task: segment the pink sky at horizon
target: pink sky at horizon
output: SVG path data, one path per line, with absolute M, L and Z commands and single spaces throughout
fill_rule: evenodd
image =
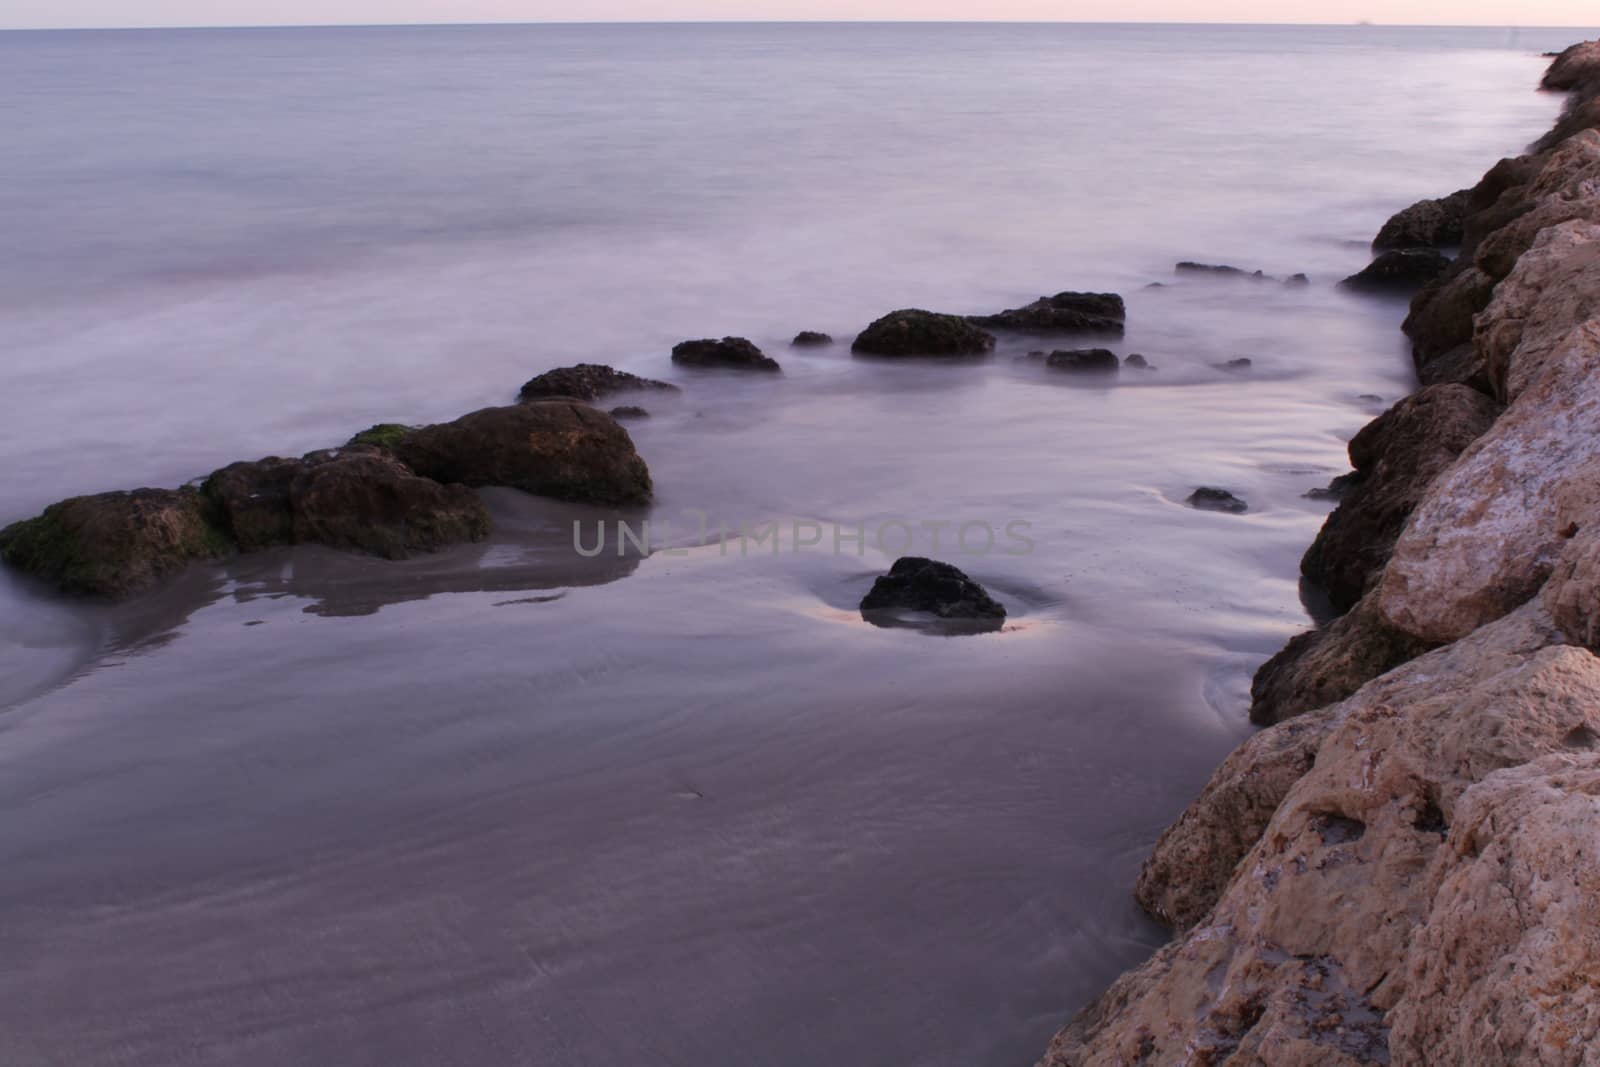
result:
M 1216 22 L 1350 24 L 1363 19 L 1382 25 L 1592 26 L 1600 24 L 1600 7 L 1592 0 L 1303 0 L 1287 17 L 1281 0 L 988 0 L 980 5 L 969 0 L 141 0 L 0 0 L 0 28 L 503 22 L 857 20 L 1128 22 Z

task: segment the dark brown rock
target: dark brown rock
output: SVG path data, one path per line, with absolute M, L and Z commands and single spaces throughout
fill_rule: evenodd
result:
M 650 412 L 641 406 L 631 405 L 624 405 L 610 409 L 609 414 L 614 418 L 619 420 L 628 419 L 650 418 Z
M 1111 293 L 1062 292 L 1052 296 L 1043 297 L 1021 308 L 1009 309 L 998 314 L 967 317 L 969 322 L 982 327 L 1038 334 L 1091 333 L 1120 336 L 1124 333 L 1126 312 L 1122 296 Z
M 1387 562 L 1403 526 L 1434 479 L 1492 425 L 1501 407 L 1488 397 L 1463 384 L 1428 386 L 1404 399 L 1366 426 L 1348 445 L 1355 476 L 1344 496 L 1301 561 L 1302 574 L 1326 591 L 1336 611 L 1349 611 L 1366 593 Z
M 70 594 L 119 599 L 141 592 L 196 561 L 220 558 L 233 550 L 230 540 L 215 526 L 205 499 L 195 490 L 144 489 L 71 498 L 49 506 L 40 516 L 0 529 L 0 559 Z
M 1541 82 L 1541 88 L 1556 91 L 1572 91 L 1588 87 L 1600 89 L 1600 41 L 1585 41 L 1574 45 L 1556 54 Z
M 1299 635 L 1258 670 L 1252 682 L 1250 720 L 1259 725 L 1269 725 L 1333 704 L 1351 695 L 1369 681 L 1435 647 L 1391 628 L 1379 616 L 1372 596 L 1362 599 L 1351 611 L 1323 627 Z
M 1375 252 L 1412 248 L 1439 248 L 1460 246 L 1463 239 L 1463 231 L 1471 190 L 1461 190 L 1446 197 L 1419 201 L 1397 213 L 1384 224 L 1371 246 Z
M 1435 249 L 1409 248 L 1383 252 L 1363 270 L 1345 279 L 1340 283 L 1341 287 L 1366 293 L 1409 294 L 1440 277 L 1451 266 L 1451 260 Z
M 1449 274 L 1427 286 L 1414 297 L 1407 317 L 1402 328 L 1413 343 L 1414 360 L 1420 373 L 1433 361 L 1472 341 L 1475 316 L 1489 305 L 1495 284 L 1487 275 L 1475 268 L 1468 268 L 1457 273 Z
M 392 559 L 402 559 L 417 551 L 432 551 L 451 544 L 482 540 L 489 532 L 489 516 L 476 494 L 460 484 L 443 485 L 433 480 L 417 476 L 392 457 L 381 453 L 350 452 L 303 464 L 290 488 L 294 541 L 359 551 Z
M 902 309 L 890 313 L 871 323 L 854 341 L 851 349 L 857 353 L 882 356 L 976 356 L 991 352 L 995 346 L 995 338 L 959 316 L 936 313 L 920 309 Z
M 864 616 L 899 611 L 927 613 L 942 619 L 969 620 L 1005 620 L 1006 609 L 964 573 L 952 565 L 919 557 L 902 557 L 893 564 L 889 573 L 878 578 L 859 606 Z
M 815 331 L 800 331 L 791 342 L 791 346 L 796 348 L 819 347 L 824 347 L 834 344 L 834 339 L 826 333 Z
M 1202 487 L 1195 490 L 1185 501 L 1190 506 L 1198 510 L 1222 512 L 1232 514 L 1245 514 L 1248 510 L 1248 503 L 1227 490 L 1213 487 Z
M 575 402 L 545 401 L 479 410 L 449 423 L 426 427 L 407 436 L 395 449 L 398 457 L 420 475 L 442 482 L 478 486 L 506 486 L 563 500 L 610 505 L 643 504 L 651 498 L 651 476 L 626 431 L 608 414 Z
M 1098 374 L 1115 374 L 1120 368 L 1120 361 L 1114 353 L 1101 347 L 1092 349 L 1060 350 L 1051 352 L 1045 359 L 1046 366 L 1059 371 Z
M 776 373 L 782 369 L 777 361 L 767 356 L 749 340 L 739 337 L 726 337 L 721 339 L 705 339 L 685 341 L 674 346 L 671 357 L 674 363 L 697 368 L 752 370 Z
M 520 395 L 523 399 L 532 400 L 567 397 L 591 402 L 613 393 L 634 390 L 678 391 L 678 387 L 666 382 L 645 378 L 603 365 L 585 363 L 547 371 L 531 379 L 521 387 Z

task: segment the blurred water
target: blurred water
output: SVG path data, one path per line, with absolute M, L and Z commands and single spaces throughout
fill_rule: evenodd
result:
M 399 565 L 310 551 L 268 554 L 194 572 L 151 599 L 111 609 L 61 603 L 0 574 L 0 1061 L 34 1063 L 1026 1064 L 1063 1017 L 1160 940 L 1126 895 L 1147 846 L 1242 734 L 1248 673 L 1305 621 L 1294 574 L 1323 510 L 1300 495 L 1343 469 L 1343 440 L 1411 385 L 1395 305 L 1334 291 L 1395 207 L 1460 187 L 1544 128 L 1559 102 L 1532 92 L 1542 60 L 1582 31 L 866 25 L 717 26 L 0 34 L 8 145 L 0 169 L 3 522 L 71 493 L 184 481 L 230 460 L 328 445 L 377 420 L 424 421 L 507 400 L 537 370 L 592 359 L 683 383 L 631 429 L 658 482 L 657 522 L 700 509 L 730 523 L 1030 522 L 1030 555 L 945 555 L 988 584 L 1013 614 L 1005 633 L 953 640 L 867 627 L 851 609 L 893 552 L 718 552 L 585 562 L 571 553 L 567 523 L 606 516 L 493 492 L 494 542 Z M 891 307 L 988 312 L 1064 288 L 1121 290 L 1130 304 L 1127 342 L 1160 369 L 1094 388 L 1050 378 L 1013 338 L 979 364 L 886 364 L 784 347 L 801 327 L 848 336 Z M 781 379 L 674 374 L 665 353 L 677 339 L 747 334 L 785 363 Z M 1312 275 L 1310 288 L 1174 279 L 1179 258 Z M 1252 503 L 1244 517 L 1196 513 L 1180 502 L 1198 484 L 1225 485 Z M 1242 355 L 1255 362 L 1244 377 L 1214 367 Z

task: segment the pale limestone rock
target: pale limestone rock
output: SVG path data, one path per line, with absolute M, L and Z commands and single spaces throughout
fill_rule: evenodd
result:
M 1488 433 L 1476 441 L 1431 487 L 1402 534 L 1376 590 L 1378 612 L 1389 625 L 1420 640 L 1443 643 L 1459 638 L 1533 597 L 1549 575 L 1562 546 L 1560 512 L 1579 512 L 1600 500 L 1599 470 L 1588 461 L 1600 455 L 1600 318 L 1581 325 L 1562 338 L 1543 361 L 1545 369 L 1521 393 Z
M 1530 649 L 1554 637 L 1549 621 L 1535 603 L 1449 648 L 1431 653 L 1371 683 L 1339 707 L 1313 767 L 1289 792 L 1205 921 L 1117 983 L 1058 1035 L 1044 1061 L 1048 1065 L 1227 1063 L 1291 1067 L 1361 1063 L 1582 1064 L 1574 1038 L 1592 1033 L 1600 1011 L 1578 983 L 1599 956 L 1556 944 L 1567 925 L 1585 920 L 1585 882 L 1534 884 L 1523 900 L 1559 899 L 1564 904 L 1549 927 L 1536 909 L 1474 929 L 1471 906 L 1496 899 L 1484 844 L 1497 839 L 1474 786 L 1498 772 L 1561 751 L 1600 728 L 1600 659 L 1571 645 Z M 1428 1036 L 1450 1025 L 1466 1029 L 1468 1008 L 1455 991 L 1476 988 L 1480 1003 L 1514 1025 L 1505 1043 L 1478 1042 L 1469 1057 L 1433 1058 Z M 1568 841 L 1595 828 L 1567 799 L 1548 820 L 1569 828 L 1567 839 L 1550 832 L 1511 847 L 1531 873 L 1560 872 L 1572 849 L 1558 843 L 1544 856 L 1540 841 Z M 1561 1001 L 1560 1011 L 1536 1013 L 1517 1005 L 1533 995 Z M 1491 977 L 1515 969 L 1531 976 L 1521 986 L 1496 988 Z M 1502 970 L 1484 973 L 1473 964 L 1475 952 L 1502 962 Z M 1455 962 L 1438 958 L 1437 944 L 1449 944 Z
M 1512 272 L 1496 288 L 1490 306 L 1476 318 L 1476 343 L 1497 393 L 1507 402 L 1513 401 L 1546 371 L 1557 344 L 1575 328 L 1600 312 L 1600 225 L 1574 219 L 1543 231 L 1531 249 L 1522 256 Z

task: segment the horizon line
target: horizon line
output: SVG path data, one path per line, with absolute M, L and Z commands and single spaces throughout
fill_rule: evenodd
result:
M 1171 21 L 1158 19 L 905 19 L 875 18 L 759 19 L 733 18 L 640 19 L 571 19 L 429 20 L 366 23 L 362 22 L 202 23 L 33 26 L 0 26 L 0 33 L 59 32 L 106 32 L 196 30 L 471 28 L 475 27 L 538 26 L 851 25 L 999 25 L 1169 26 L 1176 27 L 1216 26 L 1323 29 L 1389 29 L 1570 30 L 1600 31 L 1600 25 L 1584 26 L 1549 23 L 1388 23 L 1371 20 L 1336 22 L 1266 22 L 1228 19 Z

